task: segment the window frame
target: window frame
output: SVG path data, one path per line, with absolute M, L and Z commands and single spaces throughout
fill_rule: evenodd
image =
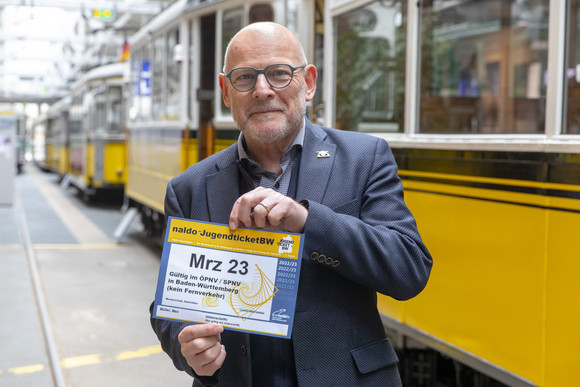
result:
M 547 77 L 549 85 L 546 94 L 546 112 L 544 133 L 535 134 L 423 134 L 418 132 L 419 103 L 420 99 L 419 86 L 420 81 L 421 25 L 421 11 L 420 4 L 413 0 L 407 0 L 407 45 L 405 79 L 406 89 L 404 113 L 404 128 L 402 133 L 371 133 L 374 135 L 386 139 L 392 147 L 412 147 L 442 149 L 513 150 L 515 146 L 520 151 L 569 152 L 580 153 L 580 135 L 563 133 L 565 101 L 565 63 L 567 15 L 568 1 L 549 2 Z M 335 65 L 335 36 L 334 25 L 335 17 L 367 5 L 375 0 L 348 1 L 344 0 L 328 0 L 328 11 L 325 16 L 325 46 L 328 52 L 324 59 L 326 69 L 334 69 L 323 82 L 325 104 L 332 108 L 325 109 L 325 123 L 331 126 L 335 125 Z

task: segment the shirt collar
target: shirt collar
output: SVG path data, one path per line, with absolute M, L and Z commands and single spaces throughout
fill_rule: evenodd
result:
M 304 140 L 305 134 L 305 121 L 304 119 L 300 130 L 297 134 L 294 140 L 287 149 L 282 157 L 283 157 L 296 145 L 303 147 Z M 246 146 L 244 137 L 242 132 L 240 132 L 237 148 L 238 148 L 238 154 L 239 160 L 250 159 L 248 154 L 246 150 Z

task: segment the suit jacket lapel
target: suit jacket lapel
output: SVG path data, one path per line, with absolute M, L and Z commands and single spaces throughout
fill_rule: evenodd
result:
M 208 200 L 209 220 L 213 222 L 225 224 L 229 224 L 229 216 L 235 201 L 240 196 L 239 191 L 239 171 L 236 163 L 237 157 L 237 143 L 225 150 L 222 156 L 216 159 L 216 166 L 217 172 L 206 177 L 206 195 L 212 200 Z
M 325 193 L 329 181 L 332 168 L 336 155 L 336 145 L 329 142 L 325 132 L 318 127 L 314 125 L 308 120 L 306 120 L 306 130 L 303 149 L 301 157 L 296 197 L 296 201 L 306 199 L 321 203 Z
M 306 199 L 321 203 L 325 194 L 336 155 L 336 145 L 331 143 L 327 139 L 326 133 L 306 119 L 306 130 L 301 158 L 296 195 L 296 200 Z M 236 163 L 237 157 L 237 143 L 226 150 L 216 160 L 216 173 L 206 176 L 207 198 L 219 197 L 219 200 L 208 200 L 209 220 L 213 222 L 227 224 L 229 220 L 229 215 L 235 201 L 240 196 L 239 185 L 239 171 Z M 328 152 L 328 158 L 322 153 Z

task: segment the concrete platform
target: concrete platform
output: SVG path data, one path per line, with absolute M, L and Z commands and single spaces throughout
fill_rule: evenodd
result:
M 148 308 L 154 296 L 161 248 L 146 238 L 138 222 L 131 227 L 121 245 L 114 242 L 113 234 L 123 215 L 120 210 L 121 203 L 84 203 L 73 188 L 61 189 L 57 175 L 42 172 L 33 166 L 26 166 L 25 172 L 15 178 L 14 206 L 0 206 L 0 284 L 2 290 L 0 294 L 0 386 L 15 387 L 87 386 L 191 386 L 191 377 L 176 370 L 168 357 L 162 351 L 150 327 Z M 34 285 L 36 268 L 38 287 L 46 309 L 45 320 L 50 328 L 51 343 L 47 343 L 42 312 L 39 308 Z M 54 369 L 62 371 L 62 380 L 54 376 Z M 57 361 L 51 364 L 51 344 Z

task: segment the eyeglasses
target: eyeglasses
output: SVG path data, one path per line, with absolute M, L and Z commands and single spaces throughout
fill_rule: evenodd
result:
M 294 67 L 288 64 L 271 64 L 262 69 L 256 69 L 252 67 L 241 67 L 233 69 L 226 75 L 235 89 L 240 92 L 246 92 L 252 89 L 256 85 L 258 74 L 264 74 L 265 77 L 269 85 L 279 89 L 287 87 L 292 81 L 294 72 L 299 69 L 306 67 L 305 65 Z

